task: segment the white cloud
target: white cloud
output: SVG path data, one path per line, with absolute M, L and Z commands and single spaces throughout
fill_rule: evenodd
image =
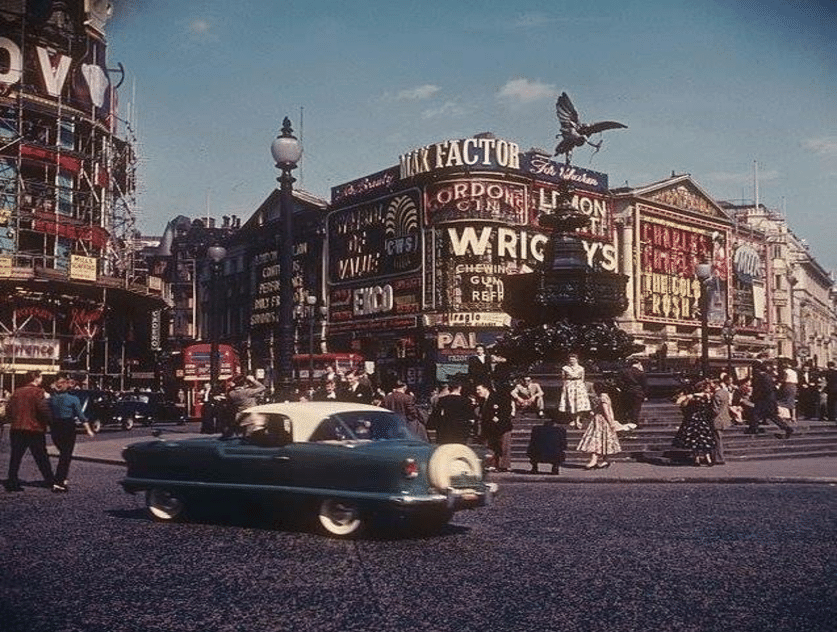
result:
M 448 101 L 437 107 L 428 109 L 421 113 L 422 119 L 428 119 L 443 116 L 453 117 L 467 115 L 467 109 L 452 101 Z
M 804 148 L 810 150 L 819 155 L 827 157 L 837 157 L 837 137 L 832 136 L 804 140 L 802 144 Z
M 432 84 L 426 84 L 416 87 L 402 90 L 396 94 L 395 99 L 398 100 L 422 100 L 430 98 L 440 91 L 440 87 Z
M 525 13 L 512 22 L 512 24 L 515 28 L 536 28 L 553 22 L 554 20 L 542 13 L 533 12 Z
M 557 92 L 557 87 L 551 84 L 546 84 L 539 81 L 534 81 L 524 78 L 516 78 L 508 81 L 498 92 L 498 98 L 507 100 L 514 103 L 527 103 L 546 98 L 552 98 Z
M 211 30 L 211 26 L 210 22 L 204 19 L 196 19 L 189 23 L 188 29 L 190 33 L 196 35 L 200 35 L 207 34 Z

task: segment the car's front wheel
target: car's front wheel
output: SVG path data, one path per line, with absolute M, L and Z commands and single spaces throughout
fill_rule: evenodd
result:
M 146 506 L 152 517 L 156 520 L 166 522 L 175 521 L 182 518 L 185 512 L 185 504 L 180 498 L 170 492 L 157 488 L 146 491 Z
M 133 428 L 134 424 L 134 418 L 132 417 L 127 417 L 122 421 L 121 426 L 123 430 L 130 430 Z
M 336 537 L 349 537 L 359 534 L 362 530 L 364 523 L 361 513 L 357 505 L 349 500 L 339 499 L 324 499 L 320 504 L 318 515 L 319 523 L 326 534 Z
M 91 429 L 93 433 L 97 434 L 101 431 L 102 427 L 102 421 L 99 419 L 95 419 L 89 422 L 89 424 Z

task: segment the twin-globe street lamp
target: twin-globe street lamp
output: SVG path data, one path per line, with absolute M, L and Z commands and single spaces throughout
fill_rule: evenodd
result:
M 736 331 L 731 319 L 727 319 L 721 329 L 721 334 L 727 349 L 727 372 L 732 378 L 732 345 Z
M 712 266 L 710 262 L 703 261 L 696 264 L 694 269 L 696 278 L 700 281 L 701 287 L 700 301 L 699 305 L 701 321 L 701 358 L 700 367 L 701 377 L 706 378 L 709 373 L 709 357 L 708 353 L 709 341 L 708 313 L 709 303 L 708 283 L 712 276 Z
M 222 266 L 222 261 L 226 255 L 226 248 L 214 244 L 207 249 L 207 255 L 210 260 L 210 270 L 211 274 L 210 289 L 209 329 L 210 341 L 210 393 L 213 394 L 217 392 L 220 373 L 219 340 L 220 335 L 219 300 L 219 279 Z
M 289 117 L 285 117 L 280 135 L 271 143 L 271 152 L 277 168 L 281 170 L 281 175 L 277 179 L 280 185 L 280 213 L 282 221 L 277 240 L 277 247 L 280 270 L 279 279 L 278 337 L 279 341 L 275 393 L 282 399 L 290 399 L 292 394 L 293 376 L 294 312 L 292 278 L 293 252 L 293 203 L 292 186 L 295 179 L 291 175 L 302 155 L 302 145 L 294 135 Z

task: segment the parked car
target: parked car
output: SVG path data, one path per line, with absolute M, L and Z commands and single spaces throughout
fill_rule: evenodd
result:
M 400 523 L 425 529 L 438 529 L 448 522 L 455 511 L 490 504 L 498 485 L 484 480 L 481 461 L 472 449 L 462 444 L 434 445 L 412 436 L 401 417 L 386 409 L 361 404 L 326 402 L 264 404 L 246 410 L 240 420 L 244 435 L 227 438 L 207 437 L 176 440 L 161 439 L 131 444 L 122 452 L 127 465 L 127 476 L 119 482 L 128 493 L 145 492 L 146 505 L 152 518 L 163 522 L 181 519 L 189 509 L 208 503 L 218 506 L 219 498 L 250 501 L 272 508 L 298 509 L 300 505 L 318 529 L 333 537 L 355 536 L 378 517 L 396 518 Z
M 182 424 L 186 422 L 187 417 L 185 408 L 166 399 L 164 394 L 155 392 L 132 392 L 124 394 L 113 403 L 110 412 L 109 423 L 119 425 L 127 431 L 137 424 L 148 426 L 158 422 L 165 422 Z
M 110 422 L 111 414 L 115 399 L 114 394 L 109 391 L 90 389 L 77 389 L 69 392 L 78 397 L 81 404 L 81 409 L 88 421 L 93 432 L 98 433 L 104 424 Z M 82 426 L 80 420 L 77 424 L 78 428 Z

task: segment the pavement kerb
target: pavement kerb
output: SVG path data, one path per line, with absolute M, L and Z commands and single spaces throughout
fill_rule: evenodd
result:
M 726 466 L 702 467 L 654 465 L 630 461 L 619 461 L 605 471 L 599 470 L 588 472 L 573 466 L 563 466 L 559 474 L 528 473 L 529 463 L 513 462 L 511 472 L 489 472 L 487 479 L 499 483 L 528 483 L 551 484 L 560 483 L 607 484 L 673 484 L 696 483 L 719 484 L 802 484 L 837 485 L 837 456 L 826 459 L 804 459 L 728 462 Z M 77 444 L 74 461 L 87 462 L 124 467 L 125 463 L 121 455 L 122 449 L 134 440 L 104 440 Z M 57 450 L 50 445 L 48 451 L 51 457 L 57 458 Z M 809 474 L 797 470 L 808 468 L 813 471 Z M 154 439 L 142 437 L 135 441 Z M 735 469 L 746 469 L 736 473 Z M 784 469 L 786 473 L 776 471 Z

